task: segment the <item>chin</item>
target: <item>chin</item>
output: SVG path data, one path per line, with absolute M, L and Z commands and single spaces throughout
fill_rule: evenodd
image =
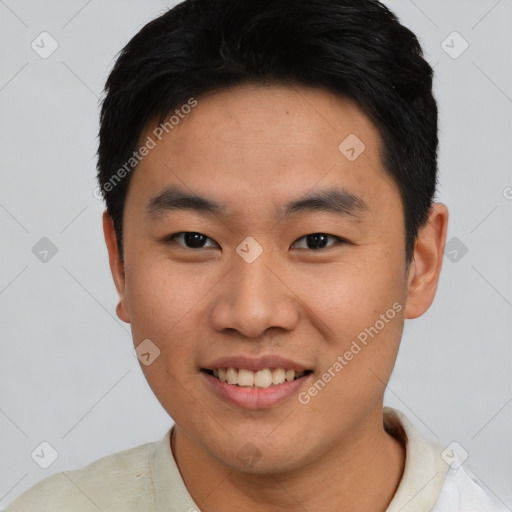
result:
M 256 458 L 253 460 L 249 459 L 245 461 L 241 461 L 237 456 L 228 460 L 224 460 L 225 465 L 241 473 L 256 475 L 272 475 L 289 472 L 301 467 L 304 463 L 301 459 L 297 459 L 297 453 L 293 454 L 295 460 L 290 460 L 291 454 L 284 453 L 278 456 L 275 453 L 269 454 L 262 453 L 260 458 Z

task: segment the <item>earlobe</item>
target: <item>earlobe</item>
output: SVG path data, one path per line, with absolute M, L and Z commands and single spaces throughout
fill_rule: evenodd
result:
M 130 317 L 126 307 L 125 299 L 121 299 L 118 304 L 116 308 L 116 313 L 118 317 L 122 320 L 127 323 L 130 323 Z
M 427 311 L 434 299 L 438 284 L 442 265 L 448 225 L 448 210 L 443 203 L 434 203 L 431 208 L 428 223 L 420 229 L 415 243 L 414 256 L 409 269 L 408 290 L 408 295 L 405 313 L 406 318 L 410 319 L 419 317 Z
M 125 278 L 124 267 L 120 257 L 113 220 L 110 214 L 106 211 L 103 212 L 103 227 L 105 242 L 107 247 L 109 258 L 109 263 L 114 282 L 120 298 L 120 300 L 116 308 L 116 312 L 119 318 L 125 322 L 130 323 L 130 317 L 126 302 L 125 291 Z

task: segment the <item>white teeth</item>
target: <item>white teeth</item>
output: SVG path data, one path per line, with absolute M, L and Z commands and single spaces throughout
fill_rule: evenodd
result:
M 240 369 L 238 372 L 238 379 L 237 384 L 240 386 L 253 386 L 255 383 L 255 376 L 254 372 L 251 371 L 246 369 Z
M 288 381 L 288 382 L 303 376 L 305 372 L 297 372 L 291 369 L 277 368 L 272 369 L 268 368 L 263 369 L 256 372 L 243 368 L 239 369 L 232 367 L 227 368 L 217 368 L 213 370 L 213 375 L 223 382 L 233 385 L 237 385 L 243 387 L 250 387 L 267 388 L 273 385 L 278 385 Z
M 272 373 L 272 383 L 275 385 L 283 383 L 285 381 L 285 377 L 286 371 L 282 368 L 276 368 Z
M 287 370 L 285 376 L 286 380 L 288 381 L 292 381 L 295 377 L 295 371 L 293 370 Z
M 254 375 L 254 385 L 257 387 L 265 388 L 269 387 L 272 383 L 272 374 L 269 368 L 257 371 Z M 239 377 L 239 384 L 242 385 L 240 379 Z M 242 371 L 240 369 L 239 376 Z
M 226 378 L 228 383 L 231 384 L 238 384 L 238 373 L 236 369 L 231 367 L 227 369 Z

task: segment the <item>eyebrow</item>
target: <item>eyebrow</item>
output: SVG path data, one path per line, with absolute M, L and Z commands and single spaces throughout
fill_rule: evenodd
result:
M 362 217 L 368 210 L 368 206 L 362 198 L 342 188 L 331 187 L 310 193 L 283 206 L 276 208 L 276 216 L 288 217 L 294 214 L 310 211 L 317 211 L 336 214 L 342 216 Z M 151 217 L 156 217 L 171 211 L 187 210 L 209 215 L 222 216 L 228 216 L 228 210 L 226 206 L 212 199 L 196 194 L 191 193 L 178 187 L 174 186 L 165 188 L 148 202 L 145 211 Z

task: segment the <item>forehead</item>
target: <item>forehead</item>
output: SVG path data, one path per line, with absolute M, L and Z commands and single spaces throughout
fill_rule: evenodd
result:
M 378 203 L 386 194 L 396 200 L 397 189 L 392 179 L 383 169 L 380 156 L 380 135 L 371 121 L 354 102 L 321 89 L 301 87 L 247 85 L 206 95 L 197 99 L 197 105 L 191 109 L 185 109 L 164 129 L 155 122 L 148 124 L 140 139 L 141 146 L 150 137 L 156 145 L 139 163 L 129 188 L 129 194 L 137 189 L 137 199 L 149 201 L 167 187 L 177 185 L 190 191 L 213 198 L 223 198 L 220 202 L 231 205 L 233 211 L 243 210 L 261 214 L 277 202 L 284 203 L 322 187 L 338 187 L 362 198 L 367 204 Z

